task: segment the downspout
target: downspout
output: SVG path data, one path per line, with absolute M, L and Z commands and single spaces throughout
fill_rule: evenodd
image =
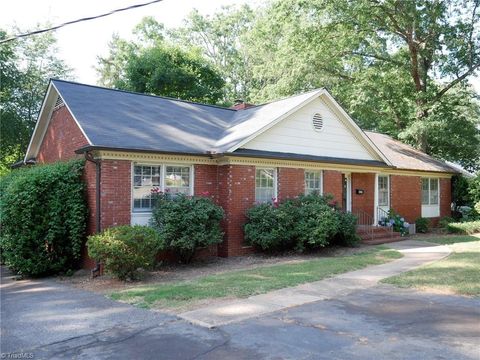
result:
M 101 231 L 101 187 L 100 189 L 101 181 L 101 161 L 94 158 L 90 152 L 86 151 L 85 154 L 85 159 L 95 164 L 96 172 L 96 192 L 95 199 L 96 197 L 95 210 L 96 210 L 95 215 L 95 232 L 98 233 Z M 94 270 L 92 268 L 91 274 L 92 278 L 100 275 L 100 263 L 96 261 Z

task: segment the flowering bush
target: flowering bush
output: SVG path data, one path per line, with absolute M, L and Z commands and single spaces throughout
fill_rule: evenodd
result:
M 152 193 L 155 205 L 152 215 L 151 225 L 158 230 L 167 250 L 171 250 L 178 255 L 181 261 L 185 262 L 189 262 L 192 258 L 197 248 L 220 243 L 223 239 L 223 234 L 220 227 L 220 221 L 223 219 L 224 213 L 222 208 L 214 203 L 207 192 L 204 196 L 187 196 L 183 194 L 176 194 L 164 193 L 156 189 Z
M 388 211 L 388 216 L 384 217 L 379 220 L 379 225 L 382 226 L 392 227 L 394 232 L 399 232 L 403 236 L 407 235 L 409 232 L 409 228 L 410 224 L 402 217 L 398 214 L 396 214 L 391 208 L 389 212 Z

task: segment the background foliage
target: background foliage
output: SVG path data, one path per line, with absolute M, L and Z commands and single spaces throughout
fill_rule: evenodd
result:
M 80 257 L 81 248 L 85 233 L 87 211 L 84 195 L 84 184 L 82 180 L 83 161 L 75 161 L 38 166 L 14 171 L 0 179 L 0 223 L 1 227 L 0 246 L 3 258 L 8 266 L 19 273 L 37 276 L 42 275 L 62 272 L 72 268 Z
M 48 33 L 0 45 L 0 133 L 1 137 L 0 146 L 0 176 L 10 171 L 10 165 L 24 156 L 35 125 L 48 82 L 50 78 L 58 78 L 69 79 L 72 73 L 71 69 L 57 56 L 56 40 L 52 33 Z M 6 32 L 0 29 L 0 39 L 8 37 Z

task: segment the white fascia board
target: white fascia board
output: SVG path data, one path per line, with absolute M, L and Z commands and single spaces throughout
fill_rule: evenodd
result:
M 376 154 L 388 165 L 392 166 L 392 163 L 388 159 L 378 148 L 371 140 L 356 123 L 343 108 L 333 97 L 327 90 L 323 90 L 322 94 L 326 96 L 327 98 L 336 108 L 348 121 L 351 125 L 365 142 L 369 145 L 374 152 Z
M 241 141 L 234 146 L 229 149 L 225 152 L 230 153 L 238 149 L 245 144 L 249 142 L 272 127 L 277 124 L 290 115 L 295 112 L 302 107 L 306 105 L 318 97 L 324 89 L 320 89 L 312 93 L 312 95 L 299 104 L 280 116 L 273 120 L 269 123 L 254 133 Z
M 71 110 L 68 104 L 62 96 L 62 99 L 65 105 L 73 119 L 87 141 L 90 146 L 93 146 L 93 143 L 92 143 L 82 127 L 79 122 L 76 118 L 74 114 Z M 57 91 L 57 93 L 61 95 L 57 88 L 56 89 L 55 84 L 52 84 L 53 86 Z
M 56 99 L 58 95 L 58 91 L 54 88 L 52 82 L 50 81 L 44 98 L 42 104 L 29 144 L 25 155 L 24 162 L 33 157 L 36 157 L 38 150 L 39 141 L 35 141 L 38 136 L 40 129 L 44 127 L 44 122 L 46 121 L 45 128 L 48 127 L 48 124 L 53 108 L 51 105 L 51 99 L 54 98 Z M 32 148 L 37 144 L 37 148 L 33 151 L 35 156 L 31 156 Z M 45 112 L 48 107 L 48 116 L 45 116 Z M 42 120 L 46 118 L 47 120 Z M 48 103 L 50 106 L 47 106 Z M 42 137 L 43 140 L 43 134 Z
M 52 81 L 50 82 L 40 110 L 39 115 L 24 158 L 24 162 L 37 156 L 50 122 L 54 106 L 58 96 L 62 96 Z M 66 107 L 82 133 L 90 145 L 92 145 L 90 140 L 77 120 L 65 100 L 62 98 Z

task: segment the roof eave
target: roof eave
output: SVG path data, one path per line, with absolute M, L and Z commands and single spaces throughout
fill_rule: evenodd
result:
M 205 153 L 187 152 L 165 151 L 153 149 L 126 148 L 122 147 L 103 146 L 91 145 L 87 145 L 75 150 L 75 153 L 80 154 L 92 151 L 107 151 L 130 152 L 146 153 L 157 154 L 181 155 L 190 156 L 196 156 L 209 157 L 211 158 L 219 156 L 216 153 L 206 152 Z

